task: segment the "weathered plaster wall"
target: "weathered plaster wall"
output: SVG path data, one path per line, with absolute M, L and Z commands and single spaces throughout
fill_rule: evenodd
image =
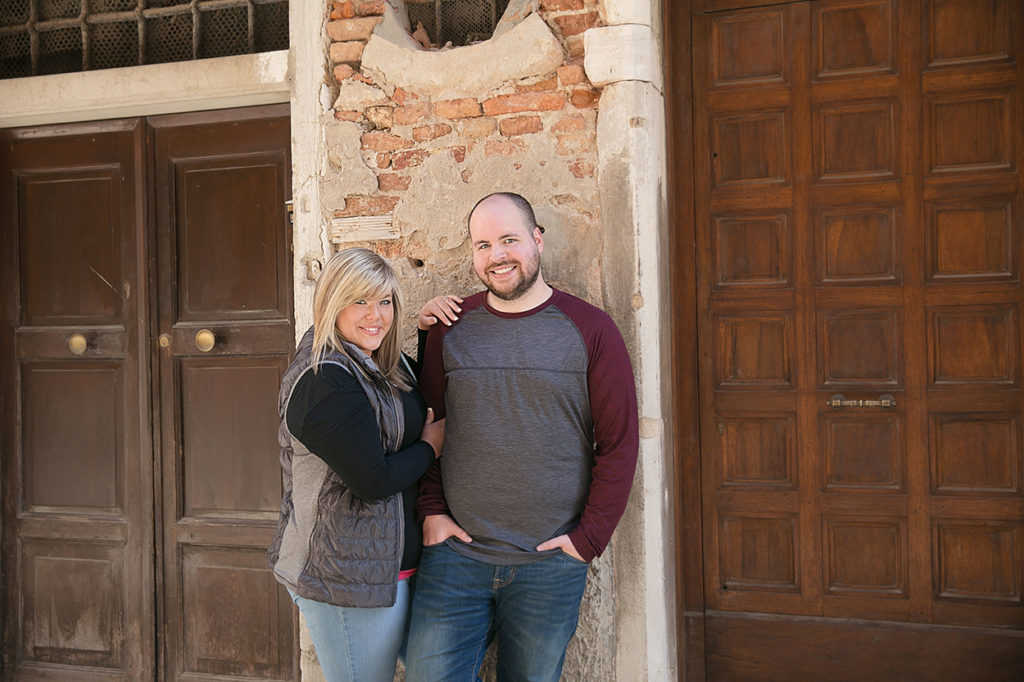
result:
M 336 248 L 365 243 L 387 255 L 404 276 L 410 311 L 439 292 L 467 293 L 480 288 L 468 267 L 468 245 L 464 219 L 477 199 L 494 190 L 516 190 L 532 200 L 546 232 L 545 276 L 554 284 L 595 302 L 601 302 L 599 204 L 597 188 L 596 107 L 598 92 L 587 82 L 582 66 L 582 31 L 597 21 L 596 6 L 580 0 L 544 0 L 539 11 L 485 43 L 449 50 L 418 50 L 392 38 L 396 33 L 392 5 L 374 2 L 334 2 L 327 27 L 333 68 L 334 120 L 325 124 L 329 167 L 321 182 L 321 205 L 331 221 L 330 239 Z
M 675 549 L 671 448 L 672 378 L 669 260 L 666 188 L 666 145 L 660 3 L 647 0 L 602 0 L 599 9 L 604 25 L 585 32 L 586 74 L 602 92 L 598 115 L 599 181 L 603 218 L 605 291 L 628 284 L 631 288 L 630 310 L 615 310 L 622 298 L 608 300 L 606 304 L 619 321 L 630 346 L 637 377 L 641 440 L 638 467 L 630 501 L 615 538 L 615 574 L 630 578 L 616 581 L 615 601 L 617 630 L 615 680 L 668 680 L 676 678 Z
M 469 266 L 469 247 L 464 220 L 477 199 L 496 190 L 518 191 L 530 199 L 545 230 L 544 277 L 554 285 L 600 305 L 605 302 L 602 266 L 601 204 L 597 179 L 597 90 L 588 82 L 582 64 L 584 31 L 598 23 L 597 6 L 589 0 L 543 0 L 536 13 L 483 44 L 444 51 L 415 51 L 406 43 L 372 34 L 379 24 L 383 35 L 395 36 L 390 4 L 333 2 L 326 30 L 331 39 L 333 120 L 322 117 L 327 165 L 319 182 L 320 204 L 333 248 L 364 244 L 386 255 L 402 275 L 408 303 L 407 322 L 421 303 L 440 292 L 470 293 L 480 288 Z M 564 678 L 582 680 L 611 679 L 615 666 L 615 586 L 611 550 L 592 569 L 576 637 L 567 654 Z
M 331 41 L 317 63 L 314 49 L 295 77 L 320 90 L 315 114 L 305 94 L 306 120 L 319 131 L 295 142 L 313 156 L 295 161 L 296 173 L 312 202 L 303 203 L 306 223 L 296 210 L 297 327 L 304 328 L 304 298 L 312 286 L 299 262 L 351 245 L 366 245 L 385 255 L 400 272 L 406 291 L 409 348 L 415 309 L 437 293 L 468 293 L 481 288 L 470 268 L 465 219 L 474 202 L 493 190 L 517 190 L 532 201 L 545 231 L 544 277 L 556 286 L 606 308 L 619 324 L 634 360 L 641 406 L 641 457 L 630 505 L 608 553 L 593 564 L 576 637 L 568 648 L 564 680 L 661 680 L 675 677 L 671 472 L 667 457 L 665 381 L 669 361 L 665 336 L 667 313 L 665 266 L 664 127 L 657 1 L 645 0 L 513 0 L 537 11 L 523 19 L 525 11 L 488 42 L 469 47 L 431 51 L 416 49 L 400 24 L 401 0 L 344 0 L 326 4 L 322 16 L 305 16 L 307 34 L 317 24 Z M 304 670 L 316 680 L 311 648 L 304 637 Z M 491 663 L 484 678 L 494 679 Z

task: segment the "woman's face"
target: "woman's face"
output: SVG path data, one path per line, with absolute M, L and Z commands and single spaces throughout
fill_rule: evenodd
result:
M 369 298 L 360 300 L 344 308 L 338 315 L 336 321 L 337 330 L 344 339 L 355 345 L 369 356 L 378 349 L 392 326 L 394 317 L 393 301 L 391 295 L 383 298 Z

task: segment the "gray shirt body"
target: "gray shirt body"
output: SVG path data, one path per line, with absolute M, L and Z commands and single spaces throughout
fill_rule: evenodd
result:
M 576 325 L 556 306 L 550 305 L 524 316 L 497 317 L 483 306 L 464 312 L 461 321 L 445 335 L 442 355 L 447 379 L 446 402 L 447 421 L 444 453 L 440 460 L 445 498 L 454 518 L 473 538 L 472 544 L 450 539 L 452 547 L 466 556 L 496 564 L 522 564 L 551 555 L 534 551 L 539 544 L 576 527 L 587 497 L 593 463 L 592 422 L 587 383 L 588 350 Z

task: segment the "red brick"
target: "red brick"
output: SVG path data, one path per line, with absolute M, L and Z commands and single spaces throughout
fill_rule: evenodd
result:
M 439 123 L 437 124 L 420 126 L 413 129 L 412 134 L 414 140 L 418 142 L 422 142 L 435 139 L 451 133 L 452 127 L 445 123 Z
M 584 0 L 541 0 L 540 5 L 541 9 L 547 11 L 555 11 L 578 10 L 583 9 L 584 5 Z
M 411 150 L 393 153 L 391 161 L 392 169 L 399 170 L 419 165 L 429 156 L 430 151 L 421 149 Z
M 511 139 L 509 140 L 496 140 L 488 141 L 485 145 L 485 156 L 492 156 L 497 155 L 510 156 L 517 152 L 521 151 L 525 149 L 525 145 L 521 139 Z
M 374 85 L 374 81 L 372 79 L 360 72 L 355 72 L 352 78 L 368 85 Z
M 383 169 L 389 167 L 391 163 L 392 154 L 389 152 L 383 152 L 376 155 L 377 168 Z
M 539 116 L 533 115 L 529 116 L 522 116 L 501 120 L 499 124 L 499 129 L 502 135 L 509 137 L 519 135 L 538 132 L 543 129 L 543 125 Z
M 359 16 L 383 15 L 385 10 L 385 0 L 356 0 L 356 4 L 355 8 L 356 12 Z
M 599 94 L 592 90 L 579 89 L 572 92 L 570 98 L 571 103 L 577 108 L 592 108 L 598 105 Z
M 359 120 L 362 116 L 362 112 L 358 111 L 336 111 L 334 115 L 336 120 L 353 122 Z
M 572 114 L 562 119 L 551 128 L 555 132 L 567 132 L 583 130 L 585 127 L 585 121 L 582 115 L 578 114 Z
M 494 133 L 497 128 L 497 124 L 495 120 L 491 118 L 481 118 L 472 119 L 465 121 L 461 128 L 460 132 L 463 136 L 477 139 L 486 137 Z
M 381 173 L 378 177 L 378 187 L 382 192 L 397 191 L 403 191 L 408 189 L 411 183 L 411 177 L 399 175 L 395 173 Z
M 594 175 L 594 166 L 590 162 L 583 160 L 577 160 L 567 164 L 570 171 L 576 178 L 593 177 Z
M 555 76 L 547 79 L 530 84 L 522 84 L 516 86 L 516 91 L 521 93 L 526 92 L 539 92 L 552 91 L 556 89 L 558 85 L 557 79 Z
M 392 97 L 393 101 L 400 106 L 405 104 L 410 101 L 418 99 L 420 98 L 413 93 L 411 93 L 401 88 L 396 88 Z
M 365 17 L 361 18 L 344 19 L 328 22 L 326 29 L 328 37 L 335 41 L 368 40 L 377 24 L 381 21 L 381 17 Z
M 397 108 L 394 112 L 394 120 L 397 125 L 409 125 L 418 121 L 429 114 L 431 110 L 431 105 L 425 102 L 409 104 Z
M 388 133 L 374 131 L 365 133 L 361 136 L 361 142 L 363 147 L 375 151 L 393 151 L 412 147 L 413 143 L 407 139 Z
M 566 37 L 577 35 L 595 26 L 599 23 L 599 16 L 597 12 L 587 12 L 587 13 L 563 15 L 554 17 L 554 21 L 558 26 L 563 36 Z
M 466 154 L 467 150 L 466 146 L 457 146 L 453 147 L 450 147 L 449 150 L 453 159 L 457 163 L 462 163 L 465 159 Z
M 351 66 L 347 64 L 340 64 L 334 67 L 333 72 L 335 78 L 339 83 L 352 76 L 355 72 Z
M 344 0 L 340 2 L 334 1 L 332 5 L 331 19 L 341 19 L 354 17 L 356 13 L 352 0 Z
M 560 94 L 548 93 L 520 93 L 516 94 L 504 95 L 487 100 L 483 104 L 484 113 L 489 116 L 528 111 L 540 111 L 559 110 L 563 108 L 565 103 L 564 97 Z
M 557 75 L 560 82 L 564 85 L 574 85 L 582 83 L 586 81 L 586 77 L 584 67 L 578 64 L 569 64 L 561 66 L 557 70 Z
M 345 209 L 334 211 L 334 217 L 342 217 L 376 215 L 385 215 L 393 211 L 400 197 L 380 196 L 353 195 L 346 197 Z
M 374 247 L 374 251 L 383 258 L 390 260 L 395 260 L 408 257 L 407 256 L 404 240 L 398 239 L 388 239 L 375 242 Z
M 568 51 L 568 55 L 570 59 L 583 59 L 585 54 L 585 47 L 582 35 L 568 37 L 565 41 Z
M 329 50 L 331 62 L 337 63 L 359 63 L 365 44 L 361 41 L 332 42 Z
M 449 119 L 458 119 L 476 117 L 481 115 L 481 109 L 479 104 L 475 99 L 469 98 L 464 98 L 460 99 L 445 100 L 434 103 L 434 111 L 437 116 Z

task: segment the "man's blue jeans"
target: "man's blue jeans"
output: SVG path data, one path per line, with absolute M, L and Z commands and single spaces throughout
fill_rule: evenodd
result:
M 467 558 L 443 543 L 423 549 L 413 603 L 406 665 L 408 682 L 472 682 L 476 679 L 489 643 L 495 638 L 497 645 L 497 675 L 499 682 L 558 682 L 567 646 L 577 626 L 580 605 L 586 582 L 588 565 L 561 552 L 536 562 L 517 566 L 494 565 Z

